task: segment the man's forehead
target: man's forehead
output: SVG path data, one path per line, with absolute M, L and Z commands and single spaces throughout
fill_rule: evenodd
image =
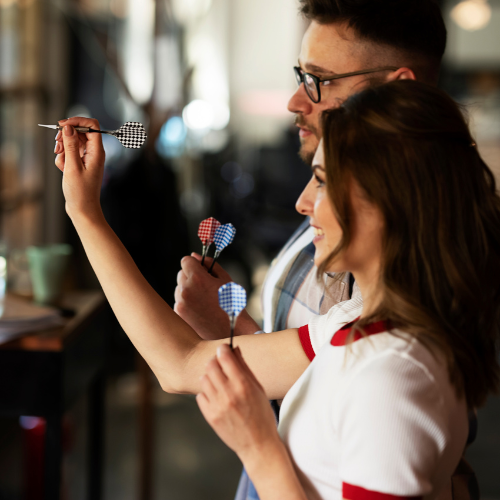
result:
M 320 24 L 313 21 L 308 28 L 303 38 L 299 60 L 299 65 L 304 69 L 312 73 L 334 74 L 357 70 L 359 65 L 363 63 L 366 56 L 366 42 L 360 40 L 352 29 L 343 24 L 338 23 L 326 24 Z

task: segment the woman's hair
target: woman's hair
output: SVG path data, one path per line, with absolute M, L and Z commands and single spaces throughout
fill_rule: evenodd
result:
M 500 332 L 500 203 L 493 174 L 479 155 L 464 118 L 457 104 L 441 90 L 409 80 L 394 82 L 366 90 L 350 98 L 339 108 L 325 112 L 323 127 L 327 187 L 334 211 L 343 232 L 341 242 L 319 269 L 325 271 L 340 252 L 346 251 L 352 238 L 350 194 L 349 184 L 354 179 L 363 190 L 368 200 L 380 210 L 385 224 L 382 240 L 382 257 L 380 281 L 382 300 L 376 311 L 359 323 L 360 328 L 375 319 L 385 319 L 421 341 L 431 349 L 439 349 L 446 358 L 451 380 L 459 394 L 465 394 L 469 406 L 476 407 L 484 403 L 488 393 L 498 389 L 500 371 L 497 360 Z

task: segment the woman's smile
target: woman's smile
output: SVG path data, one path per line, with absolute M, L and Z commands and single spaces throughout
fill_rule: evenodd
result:
M 313 225 L 311 225 L 313 228 L 314 232 L 314 236 L 313 243 L 315 244 L 324 239 L 324 233 L 323 229 L 320 228 Z

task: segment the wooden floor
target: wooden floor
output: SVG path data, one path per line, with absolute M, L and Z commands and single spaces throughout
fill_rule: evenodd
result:
M 154 500 L 232 500 L 236 488 L 241 466 L 234 454 L 222 444 L 205 422 L 192 397 L 166 395 L 158 386 L 155 391 L 156 437 L 156 449 L 154 479 Z M 137 382 L 134 374 L 126 374 L 109 381 L 107 395 L 107 423 L 105 500 L 137 500 Z M 500 500 L 500 397 L 491 398 L 486 407 L 479 412 L 479 433 L 476 441 L 467 451 L 467 458 L 475 470 L 479 480 L 483 500 Z M 22 432 L 16 419 L 2 419 L 0 423 L 0 500 L 21 500 L 22 476 Z M 84 423 L 86 403 L 82 398 L 70 414 L 72 444 L 66 456 L 64 468 L 66 500 L 86 500 L 84 481 L 85 459 L 85 427 Z

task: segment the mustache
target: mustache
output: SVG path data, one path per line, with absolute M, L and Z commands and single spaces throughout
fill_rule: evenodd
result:
M 294 124 L 301 127 L 305 128 L 311 132 L 319 139 L 320 139 L 320 135 L 317 127 L 314 126 L 306 123 L 304 116 L 300 114 L 296 114 L 294 120 Z

